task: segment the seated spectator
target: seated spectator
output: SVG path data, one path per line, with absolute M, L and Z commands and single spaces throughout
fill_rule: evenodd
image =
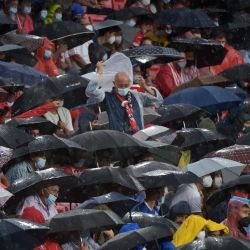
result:
M 60 4 L 56 3 L 51 3 L 48 7 L 48 15 L 46 19 L 45 20 L 45 24 L 48 24 L 56 22 L 61 22 L 62 20 L 62 6 Z

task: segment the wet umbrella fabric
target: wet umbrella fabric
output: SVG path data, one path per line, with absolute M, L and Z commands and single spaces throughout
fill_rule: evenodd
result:
M 220 74 L 225 77 L 231 81 L 238 81 L 236 82 L 243 81 L 249 81 L 250 79 L 250 64 L 239 64 L 241 65 L 237 65 L 228 69 L 227 69 Z
M 16 250 L 24 250 L 33 249 L 33 248 L 42 244 L 45 237 L 49 230 L 49 228 L 42 225 L 38 224 L 28 221 L 17 219 L 12 218 L 8 219 L 0 219 L 0 249 L 3 250 L 7 250 L 11 249 Z
M 92 39 L 94 35 L 94 33 L 86 29 L 80 24 L 76 23 L 72 21 L 64 21 L 62 22 L 57 22 L 50 24 L 46 25 L 42 25 L 33 32 L 34 35 L 48 37 L 49 40 L 56 41 L 62 39 L 67 43 L 69 49 L 76 47 Z
M 7 15 L 2 11 L 0 13 L 0 35 L 2 35 L 6 33 L 16 29 L 17 28 L 17 24 Z
M 16 82 L 11 79 L 6 78 L 2 77 L 0 77 L 0 87 L 6 90 L 12 90 L 16 91 L 23 90 L 24 86 L 24 84 L 21 84 Z
M 85 232 L 109 229 L 122 225 L 123 223 L 120 217 L 113 212 L 109 210 L 82 209 L 75 209 L 68 212 L 62 213 L 55 216 L 50 220 L 50 232 L 62 232 L 81 231 Z
M 166 237 L 171 236 L 172 233 L 170 231 L 168 226 L 162 225 L 154 225 L 148 227 L 127 232 L 118 234 L 113 238 L 105 243 L 100 247 L 100 250 L 111 250 L 115 249 L 124 250 L 132 249 L 139 245 L 154 241 L 158 239 L 161 239 Z
M 110 192 L 112 193 L 105 194 L 101 196 L 93 197 L 86 201 L 82 203 L 79 207 L 81 209 L 91 209 L 95 207 L 96 206 L 103 204 L 107 205 L 108 207 L 118 215 L 122 217 L 128 212 L 132 210 L 132 208 L 136 206 L 139 202 L 132 198 L 116 192 Z
M 169 129 L 165 127 L 161 126 L 153 125 L 155 126 L 151 126 L 148 128 L 143 129 L 137 132 L 133 135 L 133 137 L 141 141 L 152 140 L 153 140 L 158 137 L 160 137 L 169 132 Z M 160 122 L 155 122 L 157 121 L 153 122 L 156 124 L 160 124 Z
M 202 10 L 198 10 L 183 8 L 175 8 L 177 9 L 162 10 L 164 11 L 160 12 L 158 18 L 156 19 L 156 23 L 158 24 L 167 25 L 171 25 L 175 27 L 179 27 L 186 28 L 184 27 L 191 28 L 208 28 L 215 27 L 215 25 L 211 18 L 204 12 Z
M 143 8 L 135 8 L 131 7 L 129 8 L 124 8 L 119 10 L 112 13 L 108 16 L 109 19 L 118 20 L 126 20 L 135 17 L 144 15 L 148 15 L 149 13 L 148 11 Z
M 250 146 L 250 134 L 248 133 L 244 135 L 237 139 L 236 144 L 241 145 L 246 145 Z
M 178 39 L 174 40 L 171 42 L 171 46 L 181 52 L 193 52 L 194 56 L 194 61 L 195 65 L 199 68 L 216 65 L 220 64 L 223 60 L 226 54 L 227 54 L 227 50 L 219 43 L 218 42 L 204 39 L 200 39 L 196 38 L 198 39 Z M 213 55 L 211 56 L 206 56 L 208 55 Z
M 2 187 L 0 187 L 0 207 L 3 207 L 4 205 L 13 195 L 8 191 Z
M 107 28 L 110 28 L 116 26 L 122 25 L 123 23 L 124 22 L 120 21 L 109 19 L 107 19 L 103 21 L 92 25 L 93 29 L 96 31 Z
M 197 120 L 203 116 L 207 116 L 210 114 L 205 111 L 197 107 L 190 104 L 172 104 L 168 105 L 161 105 L 157 111 L 161 116 L 160 118 L 159 118 L 153 122 L 154 124 L 163 125 L 170 121 L 181 120 L 185 121 L 190 120 Z
M 222 173 L 224 183 L 225 182 L 233 180 L 239 177 L 246 165 L 230 160 L 214 157 L 216 158 L 205 158 L 201 160 L 190 164 L 183 170 L 191 172 L 198 176 L 198 177 L 202 177 L 209 174 L 213 173 L 217 171 L 221 171 Z
M 218 250 L 236 250 L 234 249 L 248 250 L 250 247 L 250 242 L 239 238 L 235 238 L 227 236 L 225 237 L 209 237 L 204 240 L 205 241 L 200 240 L 196 240 L 191 243 L 182 246 L 176 249 L 181 250 L 211 250 L 209 249 Z
M 203 87 L 196 87 L 188 88 L 173 94 L 166 98 L 164 100 L 163 104 L 165 105 L 182 103 L 186 104 L 190 104 L 204 109 L 212 114 L 216 114 L 219 112 L 230 109 L 232 107 L 240 103 L 242 100 L 237 96 L 229 90 L 222 88 L 214 86 L 205 86 Z M 204 98 L 199 98 L 202 96 Z
M 44 103 L 49 99 L 62 98 L 66 99 L 74 97 L 70 95 L 73 95 L 74 91 L 82 91 L 85 98 L 80 101 L 84 104 L 87 99 L 84 93 L 89 81 L 79 76 L 73 75 L 62 75 L 58 77 L 53 77 L 44 79 L 38 84 L 29 88 L 25 89 L 22 95 L 17 99 L 12 108 L 12 112 L 14 116 L 21 114 L 34 108 Z
M 0 147 L 0 169 L 10 160 L 13 154 L 13 150 L 9 148 L 1 146 Z
M 24 84 L 30 86 L 35 84 L 41 81 L 42 79 L 47 78 L 47 75 L 29 66 L 11 62 L 11 63 L 0 61 L 0 73 L 1 77 L 10 79 L 15 82 L 20 84 Z
M 33 137 L 27 134 L 21 130 L 5 125 L 0 125 L 0 145 L 6 147 L 13 149 L 15 148 L 26 144 L 33 140 Z

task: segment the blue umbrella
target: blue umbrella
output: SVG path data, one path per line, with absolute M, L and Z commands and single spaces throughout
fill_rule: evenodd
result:
M 16 83 L 28 85 L 30 86 L 35 84 L 41 81 L 42 79 L 47 77 L 47 75 L 33 68 L 26 65 L 19 64 L 15 63 L 9 63 L 1 61 L 0 62 L 0 73 L 1 77 L 10 79 L 16 82 Z
M 92 199 L 87 200 L 80 205 L 79 208 L 84 209 L 89 209 L 93 208 L 98 205 L 102 204 L 106 204 L 117 214 L 122 217 L 128 212 L 132 210 L 132 208 L 136 206 L 139 202 L 132 198 L 116 192 L 112 192 L 107 194 L 95 197 L 90 198 Z
M 165 105 L 182 103 L 186 104 L 190 104 L 204 109 L 212 114 L 216 114 L 217 113 L 228 109 L 242 102 L 242 99 L 231 91 L 226 89 L 214 86 L 206 86 L 202 87 L 195 87 L 183 89 L 183 90 L 173 94 L 169 97 L 165 98 L 163 104 Z

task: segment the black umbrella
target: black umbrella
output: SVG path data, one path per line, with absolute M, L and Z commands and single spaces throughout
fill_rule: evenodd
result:
M 154 170 L 156 171 L 151 171 L 141 175 L 137 177 L 139 181 L 143 184 L 143 186 L 147 189 L 162 187 L 169 186 L 173 186 L 175 187 L 185 183 L 197 183 L 201 182 L 200 178 L 199 178 L 195 175 L 194 174 L 189 172 L 185 173 L 180 170 L 178 171 Z
M 130 222 L 136 223 L 142 228 L 150 226 L 157 224 L 164 224 L 168 226 L 174 231 L 176 231 L 177 230 L 179 226 L 174 222 L 162 216 L 160 216 L 149 214 L 138 212 L 134 212 L 130 214 L 126 214 L 123 218 L 123 221 L 126 223 L 132 223 Z
M 250 134 L 248 133 L 244 135 L 237 139 L 236 144 L 241 145 L 249 145 L 250 147 Z
M 24 129 L 36 129 L 40 130 L 40 134 L 52 134 L 59 128 L 55 124 L 46 119 L 42 117 L 32 117 L 28 118 L 15 118 L 6 123 L 9 126 L 11 126 Z
M 30 173 L 28 177 L 22 178 L 14 181 L 8 189 L 8 190 L 15 195 L 12 198 L 8 200 L 8 203 L 6 203 L 6 208 L 11 209 L 16 206 L 21 199 L 26 197 L 30 195 L 36 194 L 38 192 L 39 188 L 50 185 L 60 185 L 60 195 L 63 196 L 65 192 L 66 192 L 71 188 L 78 184 L 78 179 L 76 176 L 65 173 L 62 169 L 50 168 L 45 170 Z M 60 201 L 60 196 L 59 199 Z
M 91 231 L 98 231 L 102 230 L 109 229 L 122 225 L 123 223 L 119 216 L 118 216 L 113 212 L 109 210 L 82 209 L 75 209 L 68 212 L 62 213 L 55 216 L 51 219 L 50 224 L 50 232 L 59 232 L 82 231 L 86 232 Z
M 114 154 L 110 157 L 117 160 L 122 159 L 127 159 L 133 156 L 139 156 L 143 151 L 147 152 L 146 151 L 147 146 L 131 136 L 117 131 L 111 130 L 95 130 L 97 131 L 92 131 L 77 135 L 71 138 L 71 139 L 79 144 L 83 147 L 88 149 L 89 152 L 98 152 L 106 150 L 111 150 Z
M 67 139 L 61 138 L 56 137 L 51 135 L 44 135 L 42 136 L 37 137 L 26 146 L 20 147 L 14 150 L 13 155 L 11 161 L 21 160 L 23 158 L 33 153 L 43 152 L 46 153 L 50 153 L 50 156 L 54 158 L 59 157 L 59 158 L 63 156 L 67 155 L 70 157 L 75 158 L 79 155 L 83 155 L 82 156 L 86 153 L 86 149 L 83 148 L 78 144 L 77 143 Z
M 169 9 L 161 11 L 158 16 L 156 20 L 156 23 L 164 25 L 171 25 L 175 27 L 181 27 L 186 28 L 184 27 L 191 28 L 208 28 L 215 27 L 215 25 L 211 18 L 204 12 L 201 10 L 193 9 L 181 8 L 177 8 L 175 9 Z
M 134 249 L 136 246 L 154 241 L 168 237 L 172 235 L 172 232 L 170 231 L 168 226 L 162 225 L 154 225 L 148 227 L 127 232 L 118 234 L 113 238 L 102 245 L 99 249 L 102 250 L 112 250 L 116 249 L 123 250 Z
M 41 36 L 48 37 L 50 40 L 55 41 L 63 39 L 67 44 L 69 49 L 76 47 L 92 39 L 94 35 L 94 33 L 86 29 L 80 24 L 76 23 L 72 21 L 64 21 L 62 22 L 55 22 L 51 24 L 46 25 L 42 25 L 35 30 L 32 34 L 39 36 Z
M 0 77 L 0 87 L 8 91 L 10 90 L 15 91 L 23 90 L 24 86 L 24 84 L 17 83 L 11 79 Z
M 92 25 L 93 29 L 96 31 L 103 29 L 110 28 L 116 26 L 122 25 L 123 23 L 124 22 L 120 21 L 109 19 L 107 19 L 103 21 Z
M 216 65 L 221 64 L 227 52 L 227 50 L 219 43 L 218 42 L 209 40 L 196 38 L 197 39 L 176 39 L 171 42 L 171 46 L 179 51 L 184 52 L 193 52 L 194 56 L 194 60 L 195 64 L 198 68 Z
M 128 195 L 134 194 L 144 190 L 143 186 L 139 182 L 137 179 L 128 174 L 126 170 L 121 168 L 115 167 L 110 168 L 106 167 L 101 167 L 103 168 L 98 168 L 88 169 L 81 174 L 79 178 L 80 182 L 78 186 L 70 191 L 68 199 L 70 199 L 74 202 L 83 202 L 91 197 L 105 194 L 111 192 L 115 191 L 123 194 Z
M 145 45 L 147 46 L 141 46 L 137 48 L 122 51 L 125 55 L 131 59 L 134 59 L 138 61 L 143 64 L 149 63 L 151 64 L 162 63 L 166 63 L 181 59 L 182 58 L 179 52 L 174 49 L 170 48 L 158 47 L 160 46 Z
M 0 146 L 4 146 L 13 149 L 26 144 L 33 140 L 33 137 L 22 131 L 22 130 L 5 125 L 0 125 Z
M 126 20 L 137 16 L 148 15 L 149 13 L 146 9 L 142 8 L 137 8 L 132 7 L 128 8 L 124 8 L 114 12 L 109 15 L 108 16 L 109 19 L 118 20 Z
M 250 190 L 250 175 L 245 175 L 241 176 L 236 179 L 223 184 L 223 185 L 210 196 L 207 201 L 207 204 L 214 207 L 215 206 L 222 201 L 230 197 L 230 189 L 231 189 L 239 185 L 245 185 L 249 187 L 249 192 Z
M 65 74 L 65 75 L 43 79 L 40 83 L 29 88 L 24 90 L 23 94 L 17 99 L 13 106 L 12 112 L 14 116 L 21 114 L 38 106 L 45 103 L 49 99 L 53 99 L 61 97 L 65 98 L 65 100 L 69 99 L 73 99 L 76 103 L 77 106 L 79 102 L 84 104 L 87 99 L 85 95 L 85 89 L 87 86 L 89 81 L 79 76 L 75 75 L 71 75 Z M 74 100 L 74 92 L 82 92 L 83 99 L 79 100 Z
M 157 138 L 169 133 L 170 131 L 171 130 L 166 127 L 154 125 L 147 128 L 143 129 L 139 131 L 134 134 L 133 133 L 133 137 L 141 141 L 145 141 L 154 140 Z M 157 124 L 156 122 L 153 123 Z
M 2 35 L 8 32 L 16 29 L 17 27 L 16 21 L 15 23 L 9 16 L 7 16 L 2 10 L 0 13 L 0 35 Z
M 169 105 L 163 105 L 156 111 L 162 116 L 153 122 L 153 123 L 159 125 L 163 125 L 171 121 L 180 120 L 184 121 L 193 120 L 197 120 L 203 116 L 207 116 L 209 113 L 202 109 L 190 104 L 173 104 Z
M 239 238 L 235 238 L 227 236 L 228 237 L 209 237 L 204 240 L 196 240 L 191 243 L 182 246 L 176 249 L 181 250 L 212 250 L 210 249 L 217 250 L 233 250 L 237 249 L 244 250 L 249 250 L 250 246 L 250 241 L 244 240 Z
M 173 165 L 166 163 L 155 161 L 147 161 L 149 162 L 144 162 L 133 165 L 128 166 L 126 169 L 128 172 L 130 174 L 135 177 L 139 177 L 145 173 L 157 170 L 170 171 L 179 171 L 179 169 Z
M 206 129 L 194 128 L 190 128 L 188 129 L 184 129 L 174 132 L 172 133 L 174 134 L 167 135 L 157 139 L 158 140 L 164 143 L 168 143 L 182 148 L 186 148 L 199 145 L 200 144 L 214 144 L 219 141 L 221 145 L 222 143 L 225 147 L 233 144 L 233 141 L 217 132 L 211 131 Z
M 231 81 L 238 81 L 236 82 L 243 81 L 249 81 L 250 79 L 250 64 L 240 64 L 225 70 L 220 74 L 225 77 Z
M 42 244 L 45 236 L 49 230 L 49 228 L 42 225 L 38 224 L 32 222 L 19 219 L 9 218 L 10 219 L 0 219 L 0 250 L 7 250 L 11 249 L 16 250 L 30 250 Z
M 239 10 L 243 10 L 250 7 L 250 1 L 248 0 L 228 0 L 226 1 L 227 9 L 233 11 Z
M 80 205 L 79 208 L 84 209 L 90 209 L 94 208 L 99 205 L 104 204 L 105 204 L 113 211 L 120 216 L 124 216 L 126 213 L 131 211 L 133 207 L 135 207 L 139 202 L 132 198 L 116 192 L 113 192 L 99 196 L 90 198 L 91 199 L 87 200 Z

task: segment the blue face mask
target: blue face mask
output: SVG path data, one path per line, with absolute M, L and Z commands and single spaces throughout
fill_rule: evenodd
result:
M 47 10 L 43 10 L 40 12 L 40 16 L 43 21 L 47 16 L 48 14 Z
M 29 6 L 25 6 L 23 10 L 23 12 L 24 14 L 29 15 L 31 12 L 31 7 Z
M 17 8 L 15 7 L 10 7 L 9 12 L 12 14 L 16 14 L 17 12 Z
M 129 88 L 118 88 L 118 94 L 122 96 L 126 96 L 130 90 Z
M 51 194 L 49 194 L 49 196 L 47 198 L 47 203 L 49 207 L 51 205 L 54 204 L 57 199 L 57 197 Z
M 45 50 L 44 53 L 44 58 L 46 59 L 50 59 L 51 57 L 51 51 L 49 50 Z
M 55 20 L 58 21 L 62 21 L 62 13 L 56 13 L 55 16 Z
M 36 170 L 37 168 L 39 170 L 44 168 L 46 164 L 46 159 L 40 158 L 38 158 L 35 163 Z

